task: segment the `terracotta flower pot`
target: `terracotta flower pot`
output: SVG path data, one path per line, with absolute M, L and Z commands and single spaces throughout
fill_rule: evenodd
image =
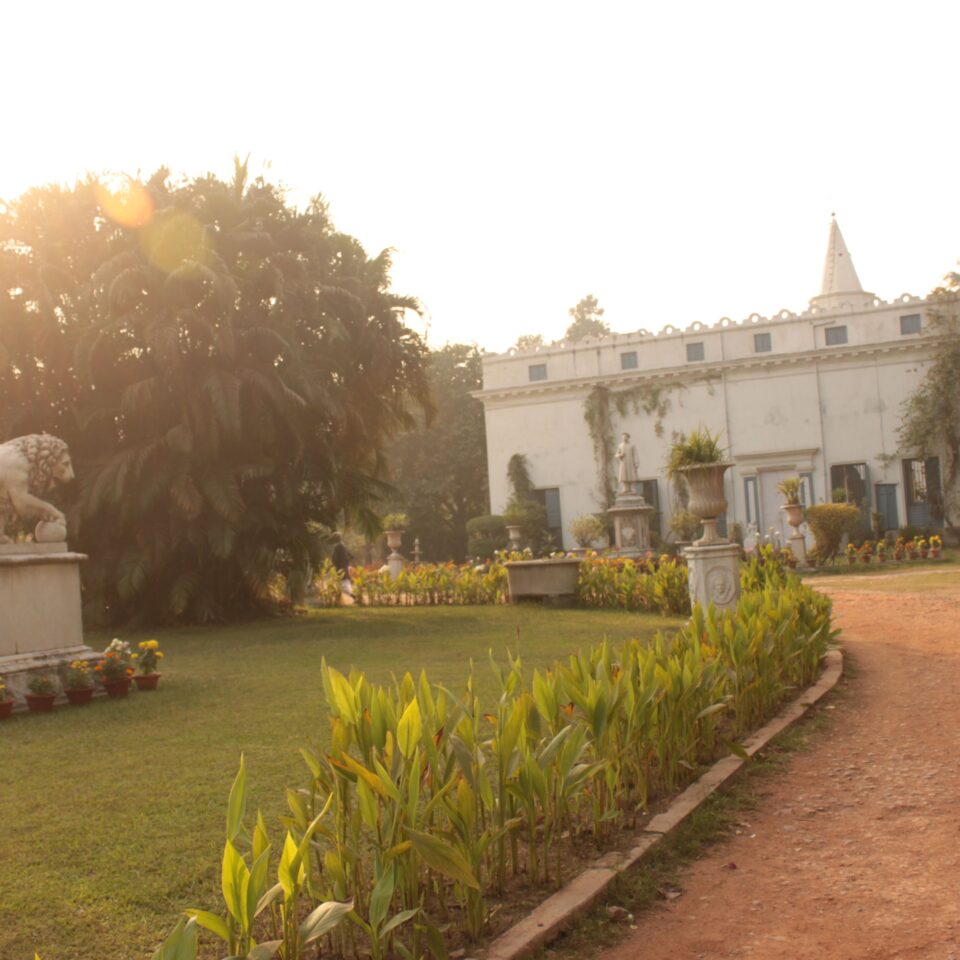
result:
M 923 549 L 920 551 L 920 555 L 922 559 L 926 559 L 928 555 L 929 551 L 928 549 Z
M 855 564 L 857 560 L 856 556 L 848 556 L 848 561 L 849 565 L 853 565 Z
M 87 687 L 85 688 L 66 688 L 64 692 L 70 704 L 77 706 L 88 705 L 91 701 L 95 691 L 94 687 Z
M 929 554 L 930 558 L 934 559 L 938 559 L 941 554 L 941 548 L 930 548 Z
M 104 680 L 103 685 L 109 697 L 114 698 L 123 698 L 128 697 L 131 681 L 129 677 L 117 680 Z
M 52 712 L 56 695 L 55 693 L 45 694 L 40 694 L 26 693 L 25 698 L 29 712 Z
M 157 673 L 149 674 L 137 674 L 133 677 L 139 691 L 152 691 L 157 689 L 158 684 L 161 674 Z
M 0 701 L 0 719 L 6 719 L 11 715 L 15 702 L 12 698 L 7 700 Z
M 861 562 L 865 564 L 869 564 L 871 561 L 872 557 L 870 555 L 866 555 L 860 557 Z

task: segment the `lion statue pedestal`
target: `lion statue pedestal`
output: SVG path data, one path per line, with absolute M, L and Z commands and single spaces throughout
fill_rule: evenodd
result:
M 0 634 L 0 671 L 12 696 L 22 700 L 31 676 L 42 672 L 54 679 L 73 659 L 94 660 L 99 656 L 83 643 L 79 567 L 86 555 L 69 551 L 66 541 L 66 525 L 63 513 L 40 497 L 58 482 L 69 482 L 74 475 L 65 443 L 47 435 L 32 435 L 0 444 Z M 37 518 L 33 542 L 13 543 L 6 535 L 7 524 L 12 517 Z

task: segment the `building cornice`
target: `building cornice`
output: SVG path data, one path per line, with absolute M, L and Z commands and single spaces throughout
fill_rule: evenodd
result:
M 712 324 L 696 321 L 683 328 L 667 325 L 657 333 L 643 329 L 622 333 L 612 333 L 604 337 L 588 337 L 578 341 L 562 341 L 527 350 L 511 349 L 503 353 L 483 355 L 483 365 L 513 362 L 521 359 L 540 360 L 581 351 L 630 347 L 652 342 L 743 329 L 761 329 L 789 323 L 812 322 L 818 325 L 889 311 L 900 311 L 906 307 L 923 308 L 930 306 L 942 306 L 942 301 L 905 293 L 889 302 L 876 297 L 869 304 L 826 308 L 813 307 L 798 313 L 785 309 L 769 316 L 753 313 L 739 322 L 725 316 Z
M 888 355 L 912 355 L 925 359 L 942 339 L 922 335 L 908 339 L 870 344 L 855 344 L 781 354 L 765 354 L 713 362 L 687 364 L 644 371 L 618 372 L 610 374 L 522 384 L 472 392 L 472 396 L 487 404 L 505 401 L 539 399 L 545 402 L 563 394 L 584 394 L 598 385 L 614 391 L 665 381 L 679 381 L 686 385 L 699 382 L 715 382 L 732 373 L 825 363 L 832 366 L 860 358 Z

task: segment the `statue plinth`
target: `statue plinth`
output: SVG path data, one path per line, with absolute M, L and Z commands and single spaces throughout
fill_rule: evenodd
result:
M 740 561 L 740 545 L 727 541 L 705 545 L 692 545 L 685 548 L 684 554 L 689 570 L 689 588 L 692 606 L 699 603 L 705 608 L 711 603 L 719 610 L 735 609 L 740 595 L 739 567 Z
M 69 551 L 66 543 L 0 544 L 0 671 L 13 697 L 23 698 L 31 675 L 42 672 L 54 675 L 64 664 L 74 660 L 95 660 L 100 656 L 83 643 L 79 565 L 87 556 Z
M 614 544 L 617 554 L 626 557 L 638 557 L 644 555 L 650 548 L 650 516 L 653 512 L 653 507 L 647 504 L 643 496 L 632 492 L 621 492 L 617 494 L 614 504 L 606 511 L 614 520 Z

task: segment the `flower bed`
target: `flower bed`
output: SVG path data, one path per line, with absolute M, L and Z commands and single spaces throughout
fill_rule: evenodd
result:
M 695 609 L 689 626 L 672 635 L 658 634 L 649 645 L 632 640 L 616 650 L 604 642 L 530 675 L 518 657 L 495 669 L 500 693 L 492 707 L 479 703 L 471 673 L 459 695 L 408 674 L 391 686 L 374 685 L 356 671 L 347 676 L 324 664 L 323 681 L 329 710 L 330 740 L 323 751 L 302 750 L 309 774 L 299 789 L 289 790 L 283 840 L 272 841 L 262 817 L 244 830 L 246 775 L 243 765 L 230 794 L 223 867 L 224 916 L 193 910 L 196 922 L 226 941 L 226 953 L 245 956 L 260 939 L 259 956 L 306 957 L 306 946 L 322 925 L 325 956 L 446 956 L 445 930 L 470 943 L 489 933 L 492 907 L 521 888 L 548 890 L 562 882 L 574 851 L 594 851 L 614 841 L 620 826 L 633 825 L 652 799 L 674 792 L 722 749 L 727 738 L 737 738 L 774 713 L 788 689 L 811 683 L 830 638 L 830 602 L 772 564 L 751 571 L 765 586 L 745 593 L 731 615 Z M 195 929 L 181 922 L 173 936 L 186 960 L 195 956 Z M 333 926 L 348 914 L 352 922 Z

